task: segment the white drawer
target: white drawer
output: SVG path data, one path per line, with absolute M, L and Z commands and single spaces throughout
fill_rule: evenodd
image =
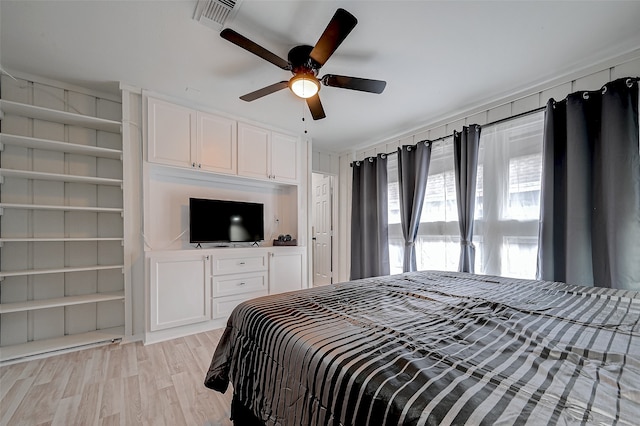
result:
M 267 270 L 267 258 L 266 254 L 258 254 L 251 256 L 242 255 L 236 256 L 226 255 L 223 257 L 213 255 L 212 270 L 212 274 L 216 275 L 234 273 L 241 273 L 245 271 L 250 271 Z
M 252 273 L 215 276 L 213 278 L 213 290 L 212 295 L 214 298 L 258 291 L 268 291 L 267 276 L 267 272 L 265 271 Z
M 212 299 L 212 315 L 213 319 L 228 317 L 237 305 L 244 301 L 259 297 L 268 295 L 268 290 L 249 293 L 239 295 L 216 298 Z

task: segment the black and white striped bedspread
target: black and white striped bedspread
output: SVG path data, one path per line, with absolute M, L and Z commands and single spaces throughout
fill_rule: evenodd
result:
M 640 425 L 640 297 L 639 293 L 573 286 L 564 284 L 445 272 L 420 272 L 362 280 L 256 299 L 238 305 L 214 354 L 204 385 L 223 392 L 231 380 L 235 397 L 268 425 L 282 425 L 563 424 L 599 424 Z

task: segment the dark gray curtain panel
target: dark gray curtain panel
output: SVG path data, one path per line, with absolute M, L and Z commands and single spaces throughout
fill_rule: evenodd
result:
M 478 154 L 481 128 L 477 125 L 463 127 L 462 132 L 454 132 L 454 166 L 457 202 L 459 222 L 461 251 L 458 271 L 474 273 L 475 249 L 472 240 L 473 232 Z
M 426 188 L 431 152 L 431 144 L 427 142 L 421 142 L 416 145 L 409 145 L 398 148 L 398 178 L 401 225 L 405 242 L 403 264 L 403 272 L 417 271 L 415 245 L 415 240 L 417 236 Z
M 561 102 L 549 101 L 546 108 L 543 157 L 541 205 L 538 258 L 538 277 L 545 280 L 561 281 L 573 284 L 634 290 L 640 290 L 640 167 L 638 117 L 638 78 L 625 78 L 608 83 L 599 91 L 573 93 Z
M 353 180 L 352 185 L 351 251 L 351 272 L 350 276 L 352 280 L 390 274 L 388 239 L 388 208 L 387 177 L 387 159 L 385 154 L 352 163 Z

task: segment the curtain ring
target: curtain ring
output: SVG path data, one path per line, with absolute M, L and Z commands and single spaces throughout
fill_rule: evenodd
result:
M 584 98 L 582 99 L 588 100 L 589 98 L 589 93 L 587 92 L 583 92 L 582 97 Z
M 429 146 L 429 144 L 430 142 L 426 140 L 425 139 L 424 144 L 425 146 Z
M 602 91 L 602 95 L 604 95 L 607 91 L 607 86 L 603 86 Z
M 633 80 L 630 78 L 629 77 L 626 81 L 626 84 L 628 88 L 631 88 L 633 85 Z
M 411 151 L 411 146 L 407 146 L 407 150 L 408 152 Z
M 370 163 L 373 163 L 374 161 L 374 157 L 370 157 L 368 158 Z
M 380 154 L 380 158 L 382 159 L 386 158 L 386 154 L 382 153 L 384 154 Z
M 360 166 L 360 161 L 356 161 L 356 166 Z

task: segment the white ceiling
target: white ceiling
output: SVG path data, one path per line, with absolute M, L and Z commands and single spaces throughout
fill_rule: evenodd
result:
M 586 1 L 293 1 L 244 0 L 228 26 L 285 59 L 290 48 L 300 44 L 314 45 L 338 6 L 357 16 L 358 25 L 320 71 L 320 76 L 327 73 L 386 80 L 386 91 L 378 95 L 324 86 L 319 93 L 328 118 L 313 122 L 304 103 L 286 89 L 249 103 L 239 100 L 239 96 L 290 77 L 289 73 L 220 38 L 218 32 L 193 20 L 196 0 L 146 1 L 56 1 L 0 0 L 0 64 L 7 70 L 19 71 L 101 90 L 114 90 L 119 82 L 159 92 L 196 106 L 200 105 L 299 133 L 307 129 L 317 149 L 337 151 L 378 141 L 481 104 L 640 47 L 640 2 Z

